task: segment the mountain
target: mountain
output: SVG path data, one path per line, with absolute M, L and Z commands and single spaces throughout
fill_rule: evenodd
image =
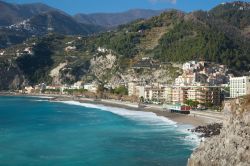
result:
M 162 81 L 171 83 L 176 77 L 180 70 L 170 63 L 179 64 L 191 60 L 203 60 L 226 65 L 237 75 L 242 75 L 249 72 L 250 68 L 250 40 L 247 30 L 250 25 L 249 14 L 249 3 L 241 2 L 231 2 L 233 3 L 222 4 L 209 11 L 198 11 L 186 13 L 176 10 L 167 11 L 150 19 L 142 20 L 137 20 L 125 25 L 121 25 L 115 30 L 80 38 L 76 36 L 69 36 L 54 34 L 51 33 L 42 37 L 34 37 L 27 40 L 23 43 L 3 50 L 0 58 L 7 63 L 2 65 L 4 69 L 8 69 L 7 64 L 12 65 L 14 69 L 11 71 L 17 71 L 21 75 L 17 78 L 25 78 L 25 82 L 32 84 L 36 84 L 40 82 L 55 83 L 73 83 L 80 80 L 87 82 L 96 81 L 113 85 L 118 82 L 128 82 L 134 80 L 144 80 L 147 82 L 154 81 L 158 82 Z M 145 62 L 154 67 L 154 70 L 146 67 L 139 70 L 132 68 L 144 63 L 141 59 L 151 59 Z M 27 54 L 26 48 L 31 48 L 33 52 Z M 235 24 L 236 19 L 241 25 Z M 2 86 L 0 89 L 11 88 Z M 6 85 L 13 85 L 12 81 Z M 217 13 L 223 11 L 223 15 Z M 240 18 L 236 13 L 240 12 Z M 0 75 L 0 78 L 4 78 L 4 75 Z M 13 81 L 15 86 L 17 81 Z
M 104 13 L 84 14 L 76 14 L 74 17 L 77 21 L 82 23 L 89 24 L 93 24 L 98 25 L 104 27 L 116 27 L 123 24 L 126 24 L 135 20 L 140 19 L 146 19 L 150 18 L 154 16 L 160 15 L 165 10 L 160 10 L 134 9 L 135 10 L 130 10 L 125 12 L 119 13 Z
M 99 26 L 79 23 L 76 21 L 70 16 L 66 14 L 59 11 L 50 11 L 39 14 L 36 15 L 28 19 L 24 20 L 23 21 L 9 26 L 1 27 L 0 30 L 0 48 L 4 48 L 17 44 L 21 43 L 27 39 L 33 36 L 41 36 L 45 35 L 49 33 L 56 33 L 64 35 L 83 35 L 85 36 L 99 32 L 104 30 L 104 28 Z
M 50 11 L 54 10 L 58 10 L 41 3 L 26 4 L 22 5 L 17 4 L 13 4 L 2 1 L 0 1 L 0 10 L 1 8 L 0 17 L 0 26 L 7 26 L 20 22 L 33 16 L 41 13 Z
M 33 35 L 44 35 L 50 32 L 53 32 L 66 35 L 88 35 L 99 31 L 103 29 L 102 28 L 98 26 L 93 25 L 83 24 L 77 22 L 70 16 L 64 13 L 57 11 L 48 11 L 50 12 L 45 12 L 34 16 L 17 24 L 12 25 L 8 27 L 9 29 L 24 30 L 28 31 Z
M 239 28 L 242 29 L 247 28 L 245 27 L 249 26 L 250 14 L 250 4 L 249 2 L 245 2 L 235 1 L 237 2 L 229 3 L 223 3 L 220 5 L 219 5 L 210 11 L 209 10 L 209 14 L 210 14 L 218 19 L 219 18 L 230 24 Z
M 20 43 L 24 41 L 28 38 L 32 36 L 42 36 L 54 32 L 65 35 L 89 35 L 101 32 L 117 26 L 123 24 L 133 21 L 140 18 L 148 18 L 159 14 L 163 11 L 145 10 L 132 10 L 122 13 L 104 14 L 106 13 L 88 14 L 90 15 L 79 14 L 73 17 L 60 10 L 50 7 L 41 3 L 25 4 L 24 5 L 18 4 L 13 4 L 5 2 L 0 0 L 0 10 L 1 8 L 0 17 L 0 48 L 4 48 Z

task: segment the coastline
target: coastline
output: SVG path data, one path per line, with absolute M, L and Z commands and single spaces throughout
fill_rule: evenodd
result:
M 126 102 L 107 100 L 96 101 L 94 100 L 90 101 L 90 100 L 81 99 L 79 100 L 74 100 L 83 103 L 89 103 L 94 104 L 107 106 L 119 108 L 122 108 L 134 111 L 150 112 L 154 113 L 158 116 L 161 116 L 169 119 L 173 121 L 177 122 L 177 124 L 186 124 L 191 125 L 194 127 L 207 125 L 216 122 L 216 120 L 211 119 L 207 117 L 197 116 L 198 115 L 195 116 L 192 114 L 187 115 L 175 113 L 171 113 L 167 111 L 163 111 L 161 107 L 162 106 L 151 105 L 147 106 L 144 108 L 138 108 L 136 104 Z
M 208 124 L 220 122 L 222 115 L 216 116 L 216 114 L 214 115 L 209 114 L 195 111 L 191 111 L 191 114 L 187 115 L 179 114 L 175 113 L 171 113 L 167 111 L 163 111 L 162 107 L 157 105 L 146 105 L 146 107 L 142 108 L 138 108 L 138 104 L 137 103 L 133 103 L 121 101 L 104 99 L 97 100 L 90 98 L 76 97 L 68 95 L 59 95 L 45 94 L 47 95 L 39 94 L 14 94 L 0 93 L 0 96 L 10 96 L 31 97 L 46 97 L 51 98 L 52 101 L 76 101 L 82 103 L 86 103 L 106 106 L 113 107 L 126 109 L 134 111 L 151 112 L 156 114 L 157 116 L 161 116 L 169 119 L 173 121 L 177 122 L 177 124 L 185 124 L 192 125 L 195 129 L 195 127 L 208 125 Z

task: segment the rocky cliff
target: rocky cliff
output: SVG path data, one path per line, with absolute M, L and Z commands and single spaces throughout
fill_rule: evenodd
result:
M 24 85 L 26 81 L 24 77 L 24 76 L 20 70 L 16 65 L 17 64 L 12 63 L 12 61 L 4 60 L 5 59 L 0 59 L 0 90 L 17 89 L 18 89 L 23 85 Z
M 209 138 L 200 144 L 200 145 L 193 153 L 190 158 L 188 162 L 188 166 L 250 166 L 250 96 L 247 97 L 231 101 L 225 103 L 224 111 L 226 116 L 223 125 L 220 135 Z

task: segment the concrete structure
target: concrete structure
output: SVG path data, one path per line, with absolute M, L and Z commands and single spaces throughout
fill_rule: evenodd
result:
M 150 85 L 140 85 L 135 82 L 131 82 L 129 83 L 128 84 L 128 92 L 129 96 L 137 96 L 138 98 L 142 97 L 146 100 L 153 100 L 157 101 L 164 102 L 166 101 L 171 102 L 172 96 L 171 97 L 172 90 L 171 88 L 166 86 L 159 83 L 154 83 Z
M 194 84 L 197 80 L 197 75 L 196 73 L 192 73 L 186 74 L 188 73 L 183 73 L 183 75 L 181 75 L 175 79 L 175 85 L 190 85 Z
M 233 98 L 250 94 L 250 77 L 248 76 L 244 76 L 242 77 L 230 77 L 230 97 Z
M 135 96 L 141 97 L 145 98 L 145 87 L 143 86 L 139 86 L 141 85 L 135 87 Z
M 75 83 L 69 88 L 72 89 L 83 89 L 84 88 L 83 83 L 82 81 L 79 81 Z
M 171 103 L 172 101 L 172 94 L 173 90 L 172 87 L 168 86 L 170 87 L 165 87 L 164 90 L 165 95 L 164 93 L 165 100 L 165 103 Z
M 35 86 L 35 91 L 41 93 L 46 89 L 46 84 L 44 83 L 42 83 Z
M 35 90 L 32 86 L 28 86 L 24 88 L 24 93 L 30 94 L 35 92 Z
M 84 89 L 88 90 L 90 92 L 97 93 L 98 88 L 98 84 L 92 83 L 88 84 L 84 84 Z
M 65 51 L 69 51 L 76 50 L 76 46 L 67 46 L 66 48 L 65 46 Z
M 131 96 L 135 95 L 136 87 L 137 84 L 134 82 L 129 82 L 128 85 L 128 95 Z
M 176 103 L 183 104 L 188 100 L 198 101 L 201 104 L 212 104 L 216 106 L 218 106 L 220 105 L 222 100 L 221 97 L 221 88 L 219 87 L 213 86 L 215 87 L 202 85 L 198 85 L 196 86 L 173 86 L 172 97 L 172 103 Z

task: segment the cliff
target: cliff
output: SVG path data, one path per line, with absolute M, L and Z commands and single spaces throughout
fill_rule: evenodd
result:
M 226 102 L 224 107 L 225 117 L 221 131 L 220 135 L 209 138 L 200 144 L 200 145 L 193 153 L 190 158 L 188 162 L 188 166 L 245 166 L 250 165 L 250 96 L 248 96 L 243 98 Z
M 23 85 L 24 85 L 26 81 L 23 74 L 22 73 L 19 68 L 15 64 L 10 61 L 5 60 L 0 58 L 0 90 L 17 89 L 18 89 Z

